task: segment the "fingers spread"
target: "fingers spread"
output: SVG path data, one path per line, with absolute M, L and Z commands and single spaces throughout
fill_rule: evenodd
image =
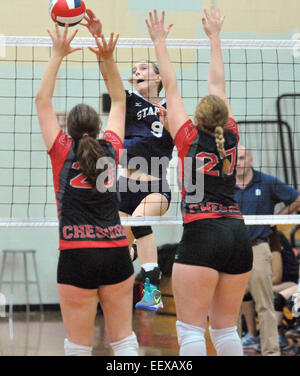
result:
M 55 39 L 53 35 L 49 29 L 47 29 L 47 31 L 49 35 L 52 40 L 52 42 L 54 42 L 54 38 Z
M 78 29 L 76 29 L 74 33 L 71 35 L 67 41 L 67 43 L 71 43 L 71 42 L 75 37 L 78 32 Z
M 68 22 L 67 24 L 66 22 L 65 27 L 63 35 L 63 38 L 66 39 L 67 37 L 69 26 Z
M 99 49 L 92 47 L 89 46 L 89 48 L 88 46 L 89 50 L 96 54 L 98 54 L 99 50 Z
M 120 34 L 117 34 L 115 40 L 113 44 L 113 47 L 114 49 L 118 41 Z
M 210 20 L 210 16 L 209 13 L 206 8 L 204 8 L 204 12 L 206 17 L 208 21 Z
M 59 39 L 60 35 L 60 32 L 59 28 L 58 23 L 55 23 L 56 33 L 56 34 Z
M 90 9 L 86 9 L 86 14 L 91 18 L 95 18 L 96 16 L 92 10 Z
M 151 25 L 152 27 L 154 23 L 152 12 L 149 12 L 149 17 Z
M 165 11 L 162 11 L 161 18 L 161 23 L 164 24 L 165 18 Z

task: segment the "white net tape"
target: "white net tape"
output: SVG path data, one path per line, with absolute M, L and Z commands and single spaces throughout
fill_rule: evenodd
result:
M 300 47 L 300 41 L 296 40 L 222 40 L 222 47 L 225 49 L 272 49 L 291 50 Z M 50 47 L 52 44 L 50 37 L 35 37 L 27 36 L 29 37 L 17 36 L 0 36 L 0 45 L 11 46 L 31 46 Z M 189 48 L 191 49 L 200 48 L 209 49 L 209 42 L 207 39 L 203 40 L 197 39 L 168 39 L 167 42 L 168 47 L 173 48 Z M 153 44 L 150 39 L 136 38 L 120 38 L 117 45 L 118 48 L 152 48 Z M 95 45 L 95 42 L 93 38 L 75 38 L 72 43 L 73 46 L 85 47 Z
M 246 225 L 293 225 L 300 224 L 300 215 L 248 215 L 243 217 Z M 145 226 L 178 225 L 182 225 L 182 220 L 177 217 L 157 217 L 155 216 L 151 217 L 147 217 L 129 218 L 121 218 L 121 223 L 125 226 L 136 226 L 141 225 Z M 14 219 L 0 218 L 0 227 L 43 227 L 58 227 L 58 220 L 55 218 L 28 219 L 26 218 Z

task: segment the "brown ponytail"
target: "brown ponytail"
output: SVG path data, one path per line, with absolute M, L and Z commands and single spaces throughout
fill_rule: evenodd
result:
M 77 160 L 81 170 L 94 190 L 96 191 L 96 183 L 98 175 L 103 172 L 103 170 L 97 169 L 96 166 L 98 159 L 105 156 L 104 152 L 97 138 L 101 125 L 101 121 L 96 111 L 90 106 L 83 104 L 78 104 L 69 113 L 67 121 L 67 127 L 69 135 L 76 141 L 78 142 L 77 153 Z
M 89 136 L 85 136 L 80 139 L 78 143 L 77 154 L 77 159 L 81 170 L 94 190 L 96 189 L 96 183 L 98 176 L 104 170 L 96 169 L 96 166 L 98 159 L 105 156 L 104 152 L 98 141 L 94 138 Z
M 228 119 L 228 109 L 224 101 L 219 97 L 214 95 L 210 95 L 202 98 L 202 100 L 198 103 L 195 114 L 195 118 L 198 128 L 210 135 L 215 137 L 216 146 L 219 153 L 223 161 L 223 167 L 222 172 L 223 176 L 228 175 L 230 170 L 230 162 L 226 156 L 224 145 L 225 141 L 224 136 L 224 128 Z

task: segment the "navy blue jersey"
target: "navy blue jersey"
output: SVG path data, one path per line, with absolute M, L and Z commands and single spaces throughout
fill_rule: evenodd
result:
M 165 178 L 168 166 L 171 159 L 174 145 L 172 138 L 159 119 L 158 108 L 144 98 L 136 92 L 126 91 L 126 117 L 124 147 L 127 152 L 123 154 L 120 163 L 121 165 L 130 169 L 138 169 L 150 175 L 161 178 Z M 163 104 L 165 107 L 165 100 Z

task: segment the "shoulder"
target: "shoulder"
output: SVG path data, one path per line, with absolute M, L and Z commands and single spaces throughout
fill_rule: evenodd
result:
M 113 155 L 117 157 L 117 161 L 119 161 L 121 153 L 124 148 L 122 140 L 120 138 L 115 132 L 111 131 L 105 131 L 105 132 L 100 142 L 104 142 L 109 145 L 107 147 L 109 151 L 111 147 L 113 150 Z
M 262 172 L 260 172 L 256 170 L 254 170 L 256 175 L 261 181 L 269 183 L 284 184 L 281 180 L 276 177 L 272 175 L 267 174 Z
M 137 100 L 135 99 L 139 98 L 139 95 L 135 92 L 131 90 L 126 89 L 125 92 L 127 99 Z
M 122 147 L 123 145 L 123 143 L 121 139 L 118 135 L 118 134 L 110 130 L 106 131 L 105 132 L 101 140 L 106 142 L 114 146 L 115 147 Z
M 115 150 L 112 144 L 104 139 L 100 139 L 99 142 L 99 143 L 103 150 L 105 155 L 110 156 L 116 157 L 116 154 Z
M 231 147 L 236 146 L 239 140 L 238 135 L 236 133 L 229 130 L 225 129 L 224 135 L 226 140 L 227 146 L 227 147 Z
M 198 134 L 198 131 L 196 127 L 190 119 L 184 123 L 179 129 L 175 136 L 174 140 L 174 144 L 178 147 L 185 143 L 192 143 Z
M 61 130 L 60 130 L 51 148 L 48 152 L 49 155 L 52 156 L 55 154 L 63 153 L 65 151 L 69 149 L 73 142 L 73 141 L 74 140 Z
M 229 117 L 225 126 L 225 131 L 227 131 L 236 137 L 237 141 L 239 141 L 239 135 L 238 126 L 236 120 L 232 117 Z

